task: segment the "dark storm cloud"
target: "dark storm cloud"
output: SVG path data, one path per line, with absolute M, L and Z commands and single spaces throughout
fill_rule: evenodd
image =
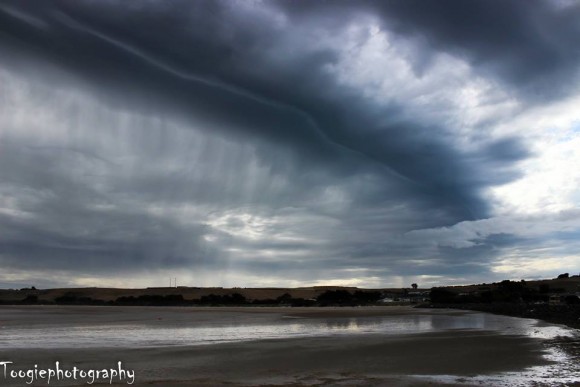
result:
M 374 13 L 382 18 L 386 28 L 400 34 L 412 37 L 422 42 L 423 54 L 415 56 L 415 66 L 418 72 L 427 67 L 434 53 L 444 51 L 466 58 L 475 66 L 513 85 L 522 98 L 540 101 L 567 94 L 575 90 L 569 81 L 577 76 L 580 59 L 580 51 L 577 46 L 577 37 L 580 33 L 578 21 L 580 14 L 580 4 L 576 2 L 534 0 L 530 1 L 444 0 L 427 2 L 413 1 L 363 1 L 305 2 L 283 1 L 278 3 L 299 19 L 311 14 L 328 14 L 330 8 L 343 17 L 356 10 Z
M 222 262 L 209 251 L 200 237 L 204 234 L 204 226 L 182 228 L 163 219 L 157 219 L 139 214 L 124 213 L 108 214 L 96 213 L 85 210 L 82 214 L 76 213 L 77 219 L 71 219 L 72 214 L 61 216 L 60 221 L 68 224 L 68 227 L 58 230 L 24 222 L 17 222 L 5 216 L 0 217 L 3 236 L 0 241 L 0 255 L 4 255 L 3 264 L 18 269 L 61 271 L 85 271 L 97 274 L 110 272 L 127 273 L 144 266 L 152 270 L 160 268 L 171 269 L 187 267 L 193 269 L 198 267 L 202 263 L 208 267 L 219 266 Z M 191 251 L 205 251 L 204 260 L 194 259 L 200 255 L 192 256 Z M 136 234 L 126 231 L 136 229 L 140 231 Z M 81 228 L 91 233 L 78 233 Z
M 385 17 L 405 33 L 420 34 L 437 48 L 465 55 L 473 63 L 499 75 L 503 79 L 522 89 L 529 96 L 542 99 L 557 94 L 568 92 L 569 80 L 576 75 L 580 57 L 575 38 L 580 32 L 577 21 L 580 14 L 580 3 L 559 11 L 554 2 L 535 0 L 527 2 L 513 1 L 500 2 L 483 0 L 466 2 L 458 0 L 445 0 L 440 2 L 421 3 L 417 2 L 386 2 L 383 9 Z
M 110 98 L 126 98 L 127 93 L 145 94 L 151 102 L 179 107 L 179 114 L 193 114 L 197 120 L 210 123 L 212 128 L 224 127 L 240 136 L 255 136 L 260 139 L 290 147 L 297 155 L 292 161 L 299 170 L 321 166 L 341 176 L 366 169 L 381 169 L 390 191 L 379 193 L 384 199 L 394 194 L 426 205 L 446 208 L 449 217 L 441 222 L 450 223 L 467 218 L 476 219 L 487 215 L 487 205 L 479 197 L 480 183 L 470 179 L 480 172 L 477 166 L 468 164 L 466 158 L 449 144 L 425 133 L 438 131 L 417 123 L 376 123 L 367 118 L 378 113 L 335 85 L 322 71 L 323 65 L 333 61 L 334 52 L 319 49 L 284 61 L 285 50 L 299 49 L 291 46 L 273 51 L 283 57 L 275 64 L 266 57 L 290 30 L 280 31 L 266 24 L 256 27 L 233 9 L 236 3 L 204 2 L 175 2 L 170 6 L 159 3 L 149 8 L 106 4 L 61 2 L 39 6 L 22 5 L 22 12 L 44 23 L 31 23 L 11 12 L 3 14 L 2 30 L 10 42 L 18 46 L 24 45 L 111 90 Z M 139 100 L 140 96 L 131 94 L 129 102 Z M 17 5 L 9 2 L 9 10 Z M 367 131 L 376 133 L 369 138 Z
M 389 33 L 414 41 L 408 58 L 419 78 L 428 77 L 433 58 L 442 51 L 466 60 L 473 68 L 532 100 L 564 95 L 578 64 L 579 52 L 572 44 L 579 10 L 576 6 L 560 11 L 550 3 L 444 1 L 432 2 L 274 2 L 186 1 L 137 3 L 63 1 L 38 3 L 9 1 L 0 2 L 0 65 L 49 91 L 31 93 L 27 100 L 65 115 L 65 135 L 74 139 L 63 143 L 6 137 L 0 145 L 0 192 L 11 198 L 8 213 L 0 213 L 0 261 L 16 268 L 68 268 L 104 272 L 113 264 L 120 269 L 237 265 L 252 273 L 272 273 L 309 281 L 327 268 L 344 269 L 365 267 L 376 276 L 481 273 L 497 253 L 485 238 L 476 247 L 460 235 L 447 246 L 429 251 L 429 236 L 446 232 L 440 228 L 490 216 L 490 204 L 482 195 L 487 188 L 507 183 L 520 176 L 515 164 L 533 155 L 524 140 L 516 136 L 487 141 L 463 150 L 448 123 L 413 113 L 405 99 L 372 101 L 327 70 L 345 57 L 341 41 L 318 45 L 319 34 L 341 37 L 347 23 L 362 15 L 373 15 Z M 80 102 L 54 100 L 53 91 L 69 87 L 91 95 L 107 108 L 107 113 L 88 112 Z M 196 134 L 182 135 L 164 120 Z M 400 236 L 419 228 L 432 230 L 409 237 Z M 354 36 L 355 44 L 363 45 L 369 36 Z M 130 126 L 117 115 L 130 114 Z M 237 253 L 243 263 L 227 260 Z M 152 123 L 147 117 L 158 116 L 161 123 Z M 28 128 L 9 128 L 14 133 Z M 436 85 L 445 89 L 445 79 Z

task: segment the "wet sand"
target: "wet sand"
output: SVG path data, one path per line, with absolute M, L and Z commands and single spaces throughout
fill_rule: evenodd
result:
M 418 383 L 420 381 L 401 375 L 476 375 L 518 370 L 533 365 L 539 365 L 547 362 L 541 358 L 541 349 L 534 340 L 520 337 L 504 336 L 489 332 L 460 332 L 413 335 L 399 338 L 370 336 L 360 337 L 267 340 L 203 346 L 132 349 L 77 349 L 0 351 L 0 357 L 18 364 L 53 366 L 55 361 L 88 369 L 113 365 L 120 360 L 127 368 L 135 370 L 137 385 L 177 385 L 181 383 L 195 385 L 315 385 L 330 380 L 365 384 L 372 381 L 376 383 L 395 380 Z
M 170 386 L 175 385 L 213 386 L 278 385 L 292 386 L 345 385 L 375 386 L 392 385 L 438 385 L 444 382 L 421 377 L 427 375 L 439 375 L 470 376 L 522 370 L 528 367 L 546 364 L 541 340 L 483 330 L 445 330 L 447 331 L 397 336 L 371 334 L 262 340 L 207 345 L 146 348 L 108 348 L 0 349 L 0 360 L 8 360 L 24 367 L 51 366 L 58 360 L 65 366 L 97 369 L 112 366 L 118 361 L 136 372 L 136 385 Z M 0 311 L 0 326 L 31 326 L 45 324 L 49 335 L 51 325 L 109 324 L 113 322 L 139 321 L 151 324 L 223 324 L 224 320 L 251 323 L 262 321 L 276 321 L 285 317 L 308 318 L 382 316 L 419 313 L 463 313 L 467 312 L 418 310 L 403 307 L 365 308 L 315 308 L 293 309 L 269 308 L 144 308 L 55 307 L 47 310 L 2 307 Z M 25 385 L 4 379 L 0 385 Z

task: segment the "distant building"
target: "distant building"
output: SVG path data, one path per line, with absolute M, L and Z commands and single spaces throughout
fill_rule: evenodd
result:
M 430 300 L 430 292 L 428 291 L 410 291 L 408 294 L 409 299 L 411 303 L 425 302 Z

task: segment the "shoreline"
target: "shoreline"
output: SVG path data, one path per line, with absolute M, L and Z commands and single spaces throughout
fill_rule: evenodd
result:
M 431 309 L 448 309 L 489 313 L 504 316 L 535 319 L 546 323 L 563 325 L 573 329 L 580 330 L 580 305 L 556 305 L 542 304 L 508 303 L 491 303 L 487 304 L 481 303 L 451 304 L 433 304 L 417 305 L 418 309 L 424 308 Z
M 449 328 L 441 327 L 433 331 L 401 334 L 355 332 L 351 334 L 260 339 L 195 345 L 170 345 L 131 347 L 108 347 L 104 345 L 91 348 L 0 348 L 0 361 L 12 361 L 17 367 L 48 367 L 58 361 L 65 367 L 97 368 L 110 367 L 119 361 L 136 372 L 136 385 L 167 386 L 308 386 L 339 385 L 382 386 L 387 385 L 410 386 L 469 385 L 469 379 L 481 377 L 500 377 L 503 372 L 522 372 L 530 367 L 558 367 L 546 357 L 549 349 L 544 339 L 497 330 Z M 53 328 L 105 327 L 114 331 L 116 324 L 143 324 L 154 329 L 208 326 L 219 328 L 233 323 L 248 326 L 255 324 L 282 324 L 290 318 L 305 322 L 322 320 L 343 321 L 355 318 L 383 318 L 407 316 L 418 325 L 422 316 L 429 316 L 438 321 L 442 319 L 468 318 L 474 313 L 462 310 L 420 309 L 408 307 L 313 308 L 247 307 L 214 308 L 146 307 L 87 307 L 83 306 L 15 307 L 2 306 L 0 326 L 25 333 L 28 328 L 46 330 L 48 335 Z M 3 386 L 23 385 L 3 380 Z M 50 385 L 68 385 L 54 382 Z

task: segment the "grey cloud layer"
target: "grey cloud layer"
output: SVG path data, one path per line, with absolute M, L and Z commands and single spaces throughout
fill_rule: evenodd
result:
M 59 2 L 27 3 L 11 1 L 0 3 L 0 49 L 5 80 L 13 82 L 1 91 L 4 104 L 0 142 L 0 187 L 5 211 L 1 212 L 0 260 L 10 267 L 105 272 L 114 264 L 121 270 L 192 269 L 237 270 L 309 282 L 329 275 L 344 278 L 349 269 L 364 269 L 370 277 L 425 275 L 485 275 L 497 254 L 491 233 L 466 256 L 447 244 L 430 250 L 423 247 L 422 234 L 409 234 L 412 230 L 437 229 L 489 217 L 491 204 L 481 194 L 487 188 L 518 179 L 517 162 L 532 156 L 524 140 L 513 136 L 483 142 L 466 150 L 459 146 L 446 122 L 411 114 L 405 100 L 376 101 L 338 80 L 331 69 L 346 55 L 338 38 L 362 15 L 370 15 L 394 37 L 393 44 L 411 44 L 409 60 L 419 77 L 429 77 L 432 58 L 442 51 L 464 58 L 476 72 L 496 79 L 509 92 L 528 95 L 530 89 L 545 100 L 566 94 L 579 59 L 569 37 L 576 31 L 577 7 L 558 11 L 554 5 L 536 2 L 525 9 L 517 2 L 505 2 L 502 7 L 490 2 L 438 2 L 436 6 L 407 2 L 265 3 L 200 1 L 152 2 L 137 4 L 110 2 Z M 364 45 L 369 33 L 352 38 Z M 43 114 L 21 119 L 37 111 Z M 521 103 L 535 103 L 535 97 Z

